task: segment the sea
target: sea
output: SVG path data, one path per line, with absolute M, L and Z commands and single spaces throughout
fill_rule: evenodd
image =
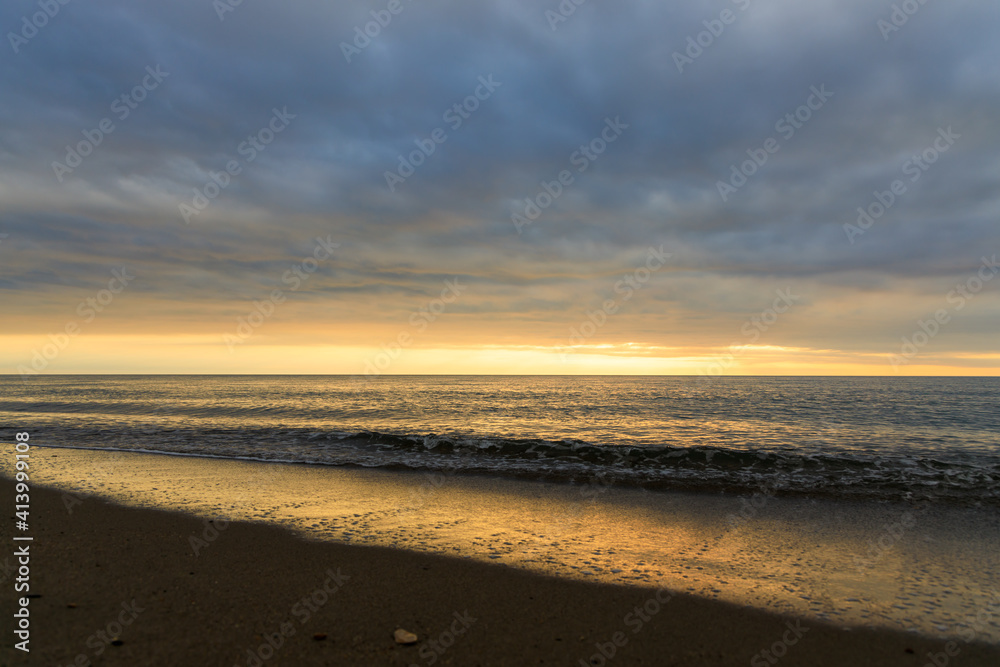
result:
M 53 447 L 87 448 L 315 465 L 438 471 L 569 482 L 599 480 L 604 484 L 658 490 L 736 493 L 767 489 L 770 494 L 905 501 L 923 500 L 979 506 L 1000 506 L 1000 378 L 537 376 L 75 376 L 0 377 L 0 423 L 17 430 L 31 429 L 34 445 Z

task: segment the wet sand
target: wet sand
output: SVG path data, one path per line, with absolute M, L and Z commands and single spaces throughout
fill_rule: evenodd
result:
M 36 487 L 32 491 L 31 601 L 31 654 L 14 651 L 9 619 L 0 644 L 0 664 L 23 665 L 414 665 L 768 665 L 926 665 L 931 655 L 952 665 L 1000 665 L 1000 647 L 957 639 L 949 641 L 884 629 L 845 628 L 664 590 L 576 581 L 503 566 L 387 548 L 311 541 L 279 527 L 249 523 L 212 524 L 184 513 L 122 507 L 89 496 L 67 510 L 64 492 Z M 392 637 L 398 627 L 418 635 L 415 646 L 399 646 Z M 2 618 L 12 619 L 13 596 L 3 595 Z M 12 482 L 1 479 L 2 497 L 13 498 Z M 2 561 L 8 592 L 13 577 Z
M 278 527 L 247 523 L 220 524 L 218 536 L 195 556 L 190 536 L 205 535 L 206 522 L 183 514 L 118 506 L 90 498 L 66 512 L 62 492 L 36 488 L 32 494 L 33 537 L 31 567 L 31 653 L 26 656 L 12 649 L 11 632 L 4 632 L 2 663 L 41 665 L 310 665 L 588 665 L 729 665 L 770 664 L 761 650 L 783 652 L 782 665 L 924 665 L 928 656 L 948 651 L 948 642 L 885 630 L 846 629 L 665 591 L 566 580 L 500 566 L 376 547 L 342 545 L 306 540 Z M 955 641 L 950 665 L 995 665 L 1000 658 L 1000 647 Z M 392 639 L 397 627 L 417 634 L 418 644 L 402 647 Z M 4 595 L 3 618 L 11 619 L 11 597 Z M 2 497 L 12 497 L 12 483 L 2 480 Z
M 170 455 L 41 447 L 32 449 L 32 482 L 67 490 L 67 512 L 92 494 L 126 506 L 180 511 L 203 519 L 220 518 L 282 526 L 311 539 L 459 557 L 514 567 L 563 578 L 622 585 L 664 588 L 817 621 L 853 626 L 877 626 L 942 637 L 960 637 L 971 631 L 980 639 L 1000 644 L 1000 518 L 995 511 L 937 504 L 863 503 L 756 494 L 748 496 L 643 491 L 591 483 L 576 485 L 452 474 L 273 463 Z

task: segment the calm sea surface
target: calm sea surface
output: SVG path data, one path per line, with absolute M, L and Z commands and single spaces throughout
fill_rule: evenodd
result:
M 779 494 L 910 500 L 932 499 L 963 504 L 1000 505 L 1000 378 L 763 378 L 470 376 L 386 376 L 367 381 L 351 376 L 43 376 L 24 382 L 14 375 L 0 378 L 0 421 L 11 440 L 13 431 L 29 430 L 34 445 L 125 450 L 314 464 L 440 470 L 555 480 L 589 480 L 654 489 L 743 492 L 763 488 Z

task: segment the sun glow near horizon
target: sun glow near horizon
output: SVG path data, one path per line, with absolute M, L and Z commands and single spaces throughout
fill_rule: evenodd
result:
M 886 354 L 858 354 L 767 345 L 750 345 L 715 348 L 669 348 L 631 343 L 565 346 L 499 345 L 494 344 L 435 347 L 292 345 L 248 341 L 230 348 L 216 336 L 196 335 L 188 336 L 99 336 L 75 338 L 61 350 L 52 341 L 34 336 L 2 336 L 0 364 L 23 376 L 70 374 L 224 374 L 413 375 L 435 374 L 448 375 L 833 375 L 883 376 L 908 375 L 996 375 L 1000 355 L 968 355 L 945 358 L 930 357 L 899 365 L 898 374 Z

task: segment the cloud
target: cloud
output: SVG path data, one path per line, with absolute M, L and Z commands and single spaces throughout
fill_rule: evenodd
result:
M 349 342 L 367 342 L 373 327 L 392 332 L 450 276 L 470 281 L 470 293 L 428 334 L 430 342 L 547 344 L 559 340 L 592 304 L 600 302 L 650 245 L 671 248 L 672 262 L 601 334 L 608 343 L 672 347 L 700 343 L 724 345 L 776 288 L 794 284 L 810 305 L 770 333 L 774 344 L 800 348 L 883 351 L 931 303 L 1000 246 L 996 187 L 1000 93 L 993 29 L 1000 9 L 988 1 L 925 5 L 886 40 L 876 24 L 892 7 L 864 2 L 584 3 L 554 29 L 546 15 L 558 2 L 409 2 L 347 63 L 343 50 L 386 4 L 243 3 L 220 18 L 210 2 L 99 1 L 67 5 L 27 42 L 4 53 L 0 79 L 7 103 L 0 109 L 0 203 L 0 290 L 21 333 L 45 334 L 116 266 L 132 266 L 141 278 L 106 320 L 131 331 L 163 334 L 222 330 L 259 295 L 281 284 L 283 271 L 309 253 L 314 238 L 332 235 L 343 247 L 274 322 L 276 331 L 320 330 L 350 317 Z M 980 332 L 982 320 L 998 308 L 993 291 L 937 343 L 957 353 L 987 353 L 994 344 Z M 574 181 L 519 235 L 510 219 L 565 169 Z M 844 229 L 898 178 L 908 189 L 855 243 Z M 385 177 L 439 128 L 448 137 L 392 192 Z M 607 118 L 620 118 L 629 128 L 580 172 L 572 156 L 599 136 Z M 771 138 L 780 146 L 723 202 L 718 188 Z M 60 181 L 54 169 L 107 118 L 116 126 Z M 960 136 L 911 182 L 904 165 L 931 146 L 943 127 Z M 187 225 L 178 206 L 194 202 L 232 160 L 241 168 Z M 822 85 L 834 94 L 789 136 L 777 127 Z M 483 76 L 501 83 L 454 127 L 447 113 L 476 93 Z M 121 100 L 143 82 L 150 66 L 169 73 L 121 118 Z M 277 108 L 295 116 L 249 159 L 247 142 L 262 136 Z M 20 2 L 0 8 L 0 22 L 15 32 L 32 6 Z M 689 37 L 708 44 L 679 72 L 674 53 L 689 54 Z M 732 23 L 714 24 L 723 8 L 732 12 Z

